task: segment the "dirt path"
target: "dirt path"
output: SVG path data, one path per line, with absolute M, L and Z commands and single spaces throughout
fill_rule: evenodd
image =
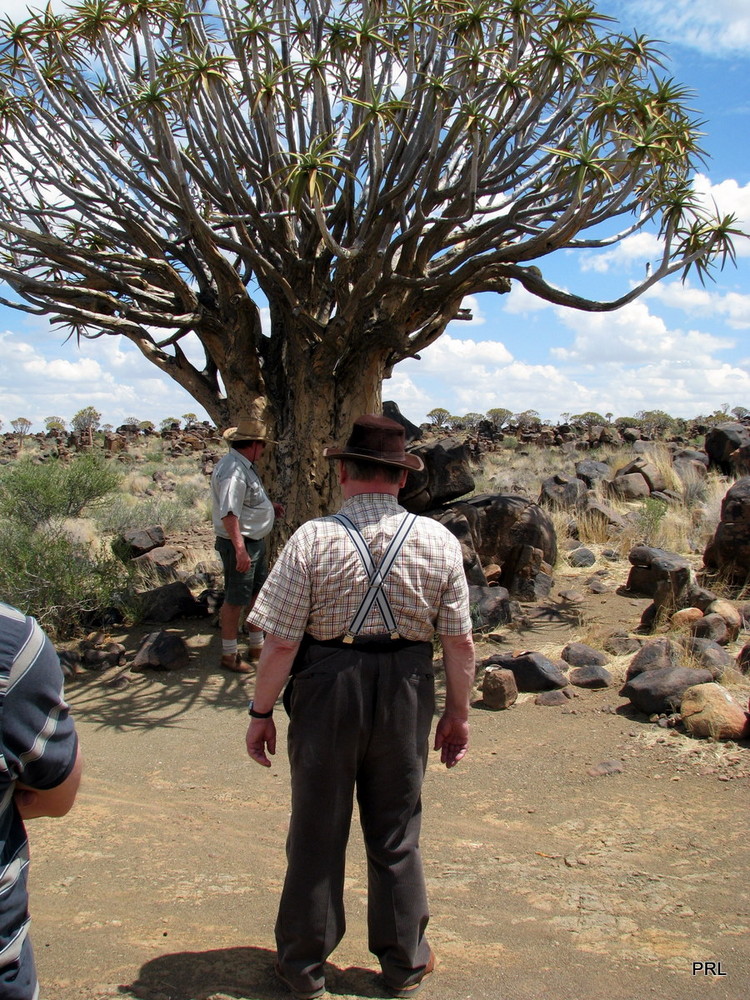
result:
M 431 760 L 426 780 L 423 849 L 432 907 L 431 939 L 439 969 L 421 995 L 436 1000 L 507 998 L 511 1000 L 635 1000 L 667 995 L 682 1000 L 746 1000 L 750 994 L 750 839 L 748 835 L 750 748 L 700 743 L 627 714 L 615 690 L 582 693 L 565 708 L 540 707 L 528 696 L 507 712 L 472 711 L 472 753 L 450 773 Z M 284 841 L 288 809 L 288 772 L 283 743 L 271 771 L 260 770 L 244 756 L 246 683 L 213 670 L 219 639 L 204 623 L 190 628 L 195 660 L 181 675 L 137 674 L 123 691 L 106 687 L 100 675 L 87 674 L 68 685 L 86 757 L 86 781 L 73 814 L 63 821 L 36 820 L 31 830 L 33 934 L 45 1000 L 100 1000 L 117 997 L 164 1000 L 282 1000 L 272 973 L 273 925 L 284 865 Z M 332 957 L 328 985 L 333 996 L 383 997 L 365 944 L 365 868 L 355 824 L 348 867 L 346 939 Z M 525 632 L 506 639 L 521 648 L 562 647 L 572 627 L 553 611 Z M 589 623 L 639 618 L 638 602 L 607 594 L 589 604 Z M 622 772 L 608 777 L 589 776 L 591 766 L 615 758 L 622 762 Z

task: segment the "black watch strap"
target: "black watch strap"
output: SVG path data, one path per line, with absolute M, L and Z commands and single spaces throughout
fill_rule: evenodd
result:
M 259 712 L 254 709 L 254 701 L 250 700 L 248 707 L 248 713 L 251 718 L 260 719 L 266 719 L 272 717 L 273 713 L 273 708 L 266 712 Z

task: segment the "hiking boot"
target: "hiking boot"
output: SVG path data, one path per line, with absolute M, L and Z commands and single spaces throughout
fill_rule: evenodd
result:
M 242 674 L 250 673 L 252 669 L 251 666 L 243 661 L 239 653 L 233 654 L 222 654 L 220 661 L 220 666 L 225 669 Z

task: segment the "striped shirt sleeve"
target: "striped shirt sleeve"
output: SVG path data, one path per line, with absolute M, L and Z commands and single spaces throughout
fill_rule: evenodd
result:
M 74 766 L 77 748 L 77 739 L 73 721 L 63 694 L 63 674 L 54 647 L 34 619 L 26 618 L 22 622 L 23 633 L 16 629 L 16 649 L 9 672 L 4 678 L 5 688 L 2 715 L 2 742 L 7 777 L 40 790 L 54 788 L 65 780 Z M 3 627 L 8 626 L 8 619 L 4 617 Z M 7 637 L 4 633 L 1 641 L 3 646 Z

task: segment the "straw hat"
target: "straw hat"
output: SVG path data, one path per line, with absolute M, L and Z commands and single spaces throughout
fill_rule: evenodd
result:
M 262 419 L 255 417 L 244 417 L 239 419 L 237 426 L 228 428 L 223 432 L 222 436 L 228 443 L 245 440 L 252 441 L 263 441 L 269 444 L 276 444 L 277 442 L 269 438 L 266 425 Z

